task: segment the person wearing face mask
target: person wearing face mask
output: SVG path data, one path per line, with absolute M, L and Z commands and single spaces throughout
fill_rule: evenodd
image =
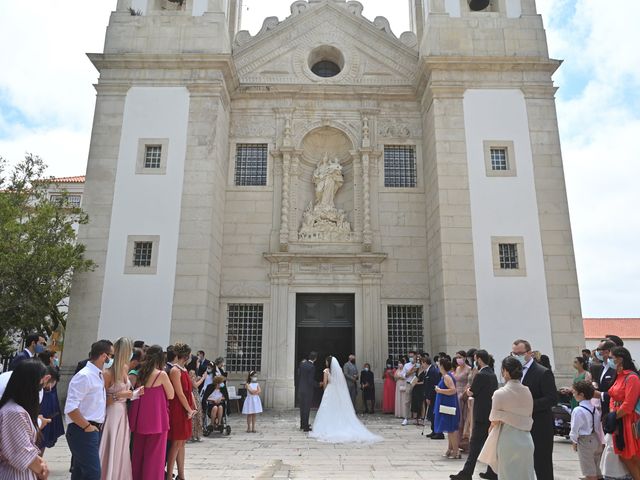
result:
M 212 364 L 210 360 L 206 359 L 205 353 L 202 349 L 197 352 L 198 366 L 196 373 L 197 377 L 203 377 L 204 375 Z M 199 392 L 204 388 L 202 385 L 199 388 Z
M 409 419 L 412 418 L 411 411 L 411 403 L 413 383 L 417 369 L 416 362 L 416 351 L 410 351 L 408 357 L 408 362 L 403 367 L 400 377 L 401 381 L 403 381 L 405 389 L 402 395 L 403 411 L 404 416 L 402 424 L 404 426 L 408 425 Z
M 531 435 L 534 445 L 534 462 L 536 475 L 538 480 L 554 480 L 553 468 L 554 422 L 552 408 L 558 402 L 558 394 L 554 376 L 551 371 L 535 361 L 530 343 L 526 340 L 518 339 L 512 344 L 512 356 L 522 364 L 522 384 L 529 388 L 532 395 L 534 404 L 533 411 L 533 425 L 531 431 Z
M 348 361 L 343 365 L 343 371 L 350 395 L 354 409 L 356 405 L 357 387 L 358 375 L 358 369 L 356 365 L 355 355 L 350 353 Z
M 101 429 L 105 419 L 106 411 L 106 394 L 102 369 L 111 367 L 113 363 L 114 349 L 110 343 L 103 341 L 98 341 L 92 345 L 88 363 L 70 380 L 64 412 L 67 422 L 67 429 L 66 438 L 73 457 L 73 464 L 72 479 L 95 480 L 101 480 L 101 466 L 99 452 Z
M 373 414 L 375 409 L 375 385 L 374 374 L 371 370 L 370 363 L 365 363 L 362 371 L 360 374 L 360 385 L 363 395 L 363 400 L 365 408 L 364 411 L 365 414 Z
M 611 352 L 616 346 L 611 340 L 603 339 L 598 346 L 596 350 L 596 357 L 601 363 L 601 365 L 593 367 L 592 372 L 592 378 L 594 386 L 597 390 L 596 397 L 601 398 L 601 406 L 603 422 L 609 412 L 609 397 L 608 392 L 610 388 L 614 383 L 616 379 L 617 373 Z
M 47 372 L 46 368 L 41 361 L 33 358 L 19 362 L 10 378 L 0 401 L 0 462 L 0 477 L 15 480 L 31 480 L 47 478 L 49 474 L 49 469 L 39 450 L 36 441 L 38 434 L 39 391 L 43 389 Z
M 615 415 L 617 427 L 613 434 L 613 443 L 615 452 L 627 468 L 633 480 L 640 480 L 640 438 L 638 434 L 638 422 L 640 422 L 640 415 L 637 410 L 640 399 L 640 378 L 632 360 L 629 350 L 623 347 L 614 347 L 611 351 L 612 358 L 617 374 L 614 384 L 609 388 L 608 393 L 610 400 L 610 409 L 611 415 Z
M 47 373 L 49 377 L 42 392 L 43 394 L 40 403 L 40 416 L 49 422 L 41 426 L 41 435 L 38 444 L 41 449 L 41 456 L 44 456 L 45 449 L 54 447 L 59 437 L 65 434 L 64 426 L 61 415 L 61 410 L 57 392 L 57 383 L 60 379 L 59 369 L 53 365 L 53 351 L 46 351 L 39 354 L 38 357 L 43 363 L 47 369 Z
M 107 396 L 106 403 L 106 416 L 101 435 L 100 452 L 102 479 L 117 478 L 123 480 L 132 480 L 132 469 L 130 455 L 130 431 L 127 414 L 127 400 L 132 399 L 133 395 L 131 384 L 128 376 L 129 366 L 133 351 L 132 341 L 125 337 L 117 339 L 114 345 L 114 354 L 113 361 L 109 361 L 105 366 L 103 373 L 104 382 Z
M 13 370 L 21 362 L 28 359 L 33 358 L 38 354 L 46 350 L 46 338 L 41 334 L 35 333 L 27 336 L 25 340 L 25 346 L 24 350 L 16 355 L 9 366 L 8 371 Z
M 382 411 L 386 414 L 393 414 L 395 409 L 395 393 L 396 387 L 394 375 L 395 370 L 393 367 L 393 360 L 390 356 L 386 362 L 386 367 L 382 378 L 383 380 L 383 390 Z
M 249 372 L 245 386 L 247 391 L 247 396 L 243 405 L 242 414 L 247 415 L 247 433 L 256 433 L 256 415 L 262 413 L 263 409 L 260 397 L 261 391 L 260 385 L 259 385 L 256 371 Z
M 459 441 L 459 447 L 463 452 L 468 453 L 469 449 L 469 433 L 465 434 L 465 427 L 467 419 L 468 409 L 468 397 L 466 393 L 468 385 L 470 384 L 469 378 L 472 370 L 466 361 L 466 351 L 462 350 L 456 353 L 455 358 L 455 369 L 453 374 L 456 381 L 456 386 L 460 411 L 460 428 L 458 429 Z

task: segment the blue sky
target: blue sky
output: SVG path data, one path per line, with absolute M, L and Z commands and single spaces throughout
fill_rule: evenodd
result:
M 557 104 L 567 187 L 584 317 L 640 317 L 640 215 L 636 212 L 640 206 L 640 96 L 640 29 L 636 26 L 640 13 L 640 0 L 537 0 L 538 11 L 544 18 L 551 57 L 565 60 L 554 79 L 558 87 Z M 115 7 L 116 0 L 92 0 L 88 9 L 86 0 L 20 0 L 20 2 L 0 1 L 0 156 L 15 161 L 27 152 L 38 154 L 48 162 L 50 174 L 61 176 L 82 174 L 85 170 L 92 122 L 97 74 L 84 52 L 101 52 L 110 11 Z M 246 0 L 243 27 L 256 34 L 266 16 L 277 15 L 281 20 L 288 15 L 291 0 Z M 397 0 L 362 0 L 365 16 L 371 19 L 378 15 L 387 16 L 396 35 L 409 28 L 407 3 Z

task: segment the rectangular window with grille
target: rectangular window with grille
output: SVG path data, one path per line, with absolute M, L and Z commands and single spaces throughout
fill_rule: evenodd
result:
M 517 244 L 513 243 L 501 243 L 498 245 L 499 251 L 499 261 L 501 269 L 517 269 L 519 268 Z
M 152 262 L 152 256 L 153 242 L 143 241 L 138 242 L 134 242 L 133 255 L 133 267 L 150 267 Z
M 384 145 L 384 187 L 416 187 L 417 176 L 416 163 L 416 150 L 415 146 L 406 145 Z
M 162 146 L 160 145 L 146 145 L 145 148 L 144 164 L 144 168 L 157 169 L 161 168 Z
M 507 148 L 490 148 L 491 166 L 492 171 L 508 171 L 509 167 L 507 153 Z
M 418 351 L 424 349 L 424 331 L 423 308 L 421 305 L 388 305 L 388 354 L 395 359 L 411 350 Z
M 240 186 L 263 186 L 267 185 L 267 170 L 268 148 L 268 144 L 236 144 L 236 151 L 235 178 L 235 185 Z
M 261 371 L 262 345 L 263 309 L 263 304 L 228 304 L 226 352 L 226 365 L 229 372 L 246 373 L 252 370 Z
M 81 203 L 81 195 L 77 194 L 69 194 L 65 196 L 61 194 L 54 194 L 50 196 L 50 202 L 55 202 L 60 204 L 65 203 L 72 207 L 80 207 Z

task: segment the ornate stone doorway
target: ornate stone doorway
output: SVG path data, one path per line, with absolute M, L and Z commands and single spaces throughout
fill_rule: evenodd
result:
M 354 333 L 355 317 L 355 302 L 353 294 L 317 294 L 299 293 L 296 297 L 296 352 L 295 356 L 296 394 L 296 405 L 297 403 L 297 367 L 302 359 L 311 351 L 315 351 L 319 354 L 316 364 L 316 378 L 319 383 L 321 379 L 325 358 L 329 355 L 334 355 L 342 365 L 347 360 L 349 353 L 355 353 L 355 337 Z M 318 388 L 314 397 L 313 406 L 318 407 L 323 392 Z

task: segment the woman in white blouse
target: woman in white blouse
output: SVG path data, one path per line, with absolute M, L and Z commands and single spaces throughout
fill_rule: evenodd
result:
M 521 384 L 522 372 L 522 364 L 515 357 L 506 357 L 502 363 L 502 374 L 506 383 L 494 393 L 492 402 L 490 436 L 494 440 L 488 439 L 480 458 L 494 457 L 490 463 L 494 471 L 498 473 L 499 480 L 535 480 L 533 455 L 534 447 L 530 432 L 532 426 L 533 398 L 528 388 Z

